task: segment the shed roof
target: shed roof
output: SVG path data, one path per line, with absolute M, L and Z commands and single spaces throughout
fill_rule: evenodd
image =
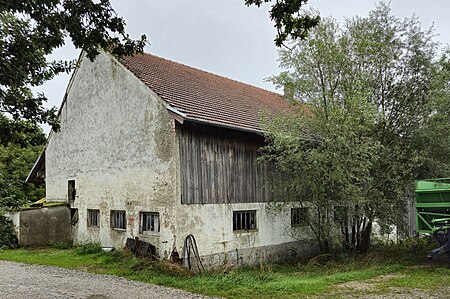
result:
M 262 131 L 260 122 L 262 114 L 273 114 L 288 109 L 289 105 L 280 94 L 272 92 L 233 80 L 146 53 L 136 55 L 132 57 L 125 57 L 120 60 L 122 64 L 172 107 L 185 114 L 187 120 L 252 131 Z

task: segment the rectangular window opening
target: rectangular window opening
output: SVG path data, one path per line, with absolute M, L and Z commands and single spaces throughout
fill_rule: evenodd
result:
M 88 217 L 87 219 L 88 223 L 88 227 L 99 227 L 100 225 L 100 218 L 99 220 L 100 213 L 98 209 L 88 209 Z
M 126 212 L 122 210 L 112 210 L 111 213 L 111 227 L 114 229 L 125 230 L 126 228 Z
M 291 225 L 294 226 L 307 226 L 308 224 L 308 215 L 309 213 L 308 208 L 292 208 L 291 211 Z
M 152 233 L 156 233 L 160 231 L 160 224 L 159 213 L 151 212 L 141 212 L 140 215 L 140 233 L 147 233 L 151 232 Z
M 256 220 L 256 210 L 250 210 L 248 211 L 234 211 L 233 214 L 233 231 L 246 231 L 255 230 L 257 229 Z
M 70 201 L 74 201 L 76 196 L 76 189 L 75 180 L 68 180 L 68 200 Z

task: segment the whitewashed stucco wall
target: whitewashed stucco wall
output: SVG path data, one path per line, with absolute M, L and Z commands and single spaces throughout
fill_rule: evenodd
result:
M 275 256 L 279 254 L 284 255 L 284 258 L 288 258 L 289 251 L 295 251 L 300 255 L 308 255 L 317 248 L 309 241 L 311 235 L 307 227 L 291 227 L 291 208 L 294 204 L 281 204 L 277 205 L 264 203 L 239 203 L 235 204 L 180 205 L 176 207 L 177 223 L 177 235 L 182 238 L 190 233 L 195 236 L 201 256 L 212 256 L 207 262 L 216 265 L 223 264 L 225 260 L 235 263 L 257 263 L 262 260 L 283 259 L 283 256 Z M 256 210 L 257 224 L 257 230 L 250 232 L 233 232 L 233 211 Z M 178 249 L 181 253 L 183 243 L 178 242 Z M 282 248 L 275 248 L 282 244 Z
M 141 82 L 113 58 L 105 54 L 101 54 L 94 63 L 83 57 L 69 88 L 67 97 L 60 114 L 61 128 L 60 132 L 51 134 L 46 152 L 46 175 L 47 197 L 49 201 L 67 201 L 67 181 L 73 178 L 76 182 L 77 195 L 73 207 L 79 209 L 79 221 L 75 228 L 75 242 L 100 241 L 105 246 L 123 246 L 126 237 L 138 236 L 139 211 L 159 212 L 162 220 L 160 234 L 150 237 L 150 241 L 171 246 L 173 237 L 165 227 L 173 227 L 173 205 L 175 196 L 176 166 L 174 157 L 178 157 L 178 149 L 175 145 L 174 121 L 169 117 L 164 103 Z M 128 226 L 126 232 L 110 230 L 110 210 L 127 210 Z M 100 228 L 87 228 L 87 209 L 100 209 Z M 171 251 L 163 246 L 159 250 Z

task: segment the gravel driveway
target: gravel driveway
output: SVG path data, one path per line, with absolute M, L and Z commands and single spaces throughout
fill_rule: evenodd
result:
M 118 298 L 122 299 L 131 298 L 209 298 L 207 297 L 198 295 L 171 288 L 137 282 L 116 276 L 92 274 L 78 271 L 46 266 L 40 266 L 4 261 L 0 261 L 0 298 L 31 298 L 35 299 L 40 298 L 89 298 L 93 299 L 112 298 Z

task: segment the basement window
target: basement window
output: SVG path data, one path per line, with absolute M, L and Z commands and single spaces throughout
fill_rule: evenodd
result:
M 126 228 L 126 212 L 122 210 L 112 210 L 111 213 L 111 227 L 114 229 L 121 230 L 125 230 Z
M 291 211 L 291 225 L 294 226 L 307 226 L 308 224 L 308 215 L 309 213 L 308 208 L 292 208 Z
M 100 223 L 99 219 L 100 213 L 98 209 L 88 209 L 87 212 L 88 212 L 87 223 L 88 227 L 99 227 Z
M 149 212 L 141 212 L 140 215 L 140 233 L 156 233 L 160 231 L 159 218 L 159 213 Z
M 233 231 L 248 231 L 255 230 L 257 229 L 256 222 L 256 210 L 249 210 L 245 211 L 233 211 Z
M 75 180 L 68 180 L 68 200 L 70 201 L 74 201 L 76 196 L 76 189 Z

